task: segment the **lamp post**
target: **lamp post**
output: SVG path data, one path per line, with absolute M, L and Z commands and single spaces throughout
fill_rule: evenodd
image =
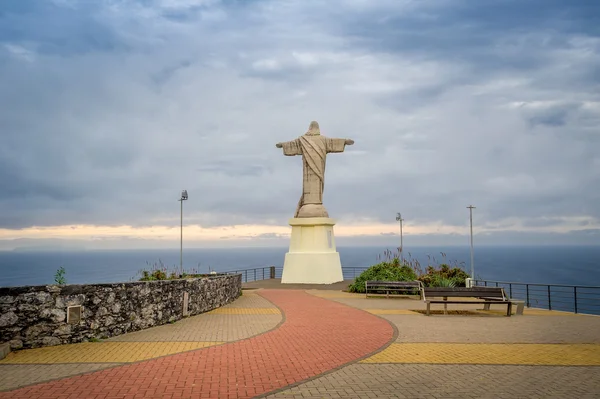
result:
M 470 246 L 471 266 L 471 279 L 473 280 L 475 279 L 474 274 L 474 261 L 473 240 L 473 223 L 472 212 L 476 207 L 469 205 L 467 208 L 469 209 L 470 215 Z
M 403 262 L 403 237 L 402 224 L 403 220 L 401 216 L 401 213 L 397 213 L 396 220 L 397 221 L 399 221 L 400 225 L 400 253 L 401 259 Z
M 180 210 L 181 208 L 180 215 L 180 263 L 181 275 L 183 278 L 183 270 L 182 253 L 183 231 L 183 201 L 188 200 L 188 195 L 187 190 L 183 190 L 180 199 L 177 200 L 180 201 Z

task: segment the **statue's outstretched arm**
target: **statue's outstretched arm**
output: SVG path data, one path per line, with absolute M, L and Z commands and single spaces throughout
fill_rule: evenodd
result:
M 276 146 L 278 148 L 283 148 L 284 155 L 289 156 L 298 155 L 302 155 L 301 147 L 300 147 L 298 139 L 290 141 L 277 143 Z
M 345 145 L 350 145 L 354 144 L 354 141 L 350 139 L 336 138 L 327 138 L 325 139 L 326 145 L 326 149 L 327 153 L 330 153 L 343 152 L 344 150 Z

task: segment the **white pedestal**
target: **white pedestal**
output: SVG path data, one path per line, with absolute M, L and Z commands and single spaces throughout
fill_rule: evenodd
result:
M 343 276 L 339 254 L 336 250 L 333 228 L 335 221 L 330 218 L 320 217 L 316 218 L 293 218 L 288 222 L 292 227 L 289 251 L 285 256 L 282 278 L 281 283 L 286 284 L 331 284 L 336 282 L 343 281 Z

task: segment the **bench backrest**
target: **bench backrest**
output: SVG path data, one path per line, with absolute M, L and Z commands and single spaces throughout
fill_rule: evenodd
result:
M 421 288 L 421 282 L 416 280 L 414 281 L 366 281 L 365 284 L 366 287 L 388 287 L 409 288 Z
M 456 287 L 452 288 L 442 287 L 423 287 L 423 300 L 427 297 L 471 297 L 480 298 L 484 297 L 491 298 L 496 298 L 506 300 L 506 296 L 503 287 L 472 287 L 468 288 L 464 287 Z

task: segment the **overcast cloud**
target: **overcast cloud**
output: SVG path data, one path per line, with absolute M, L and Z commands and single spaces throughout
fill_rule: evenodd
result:
M 595 0 L 497 0 L 349 1 L 117 0 L 5 0 L 0 3 L 0 227 L 2 240 L 56 238 L 52 226 L 131 226 L 140 230 L 154 226 L 179 227 L 179 190 L 188 189 L 190 200 L 185 203 L 185 224 L 214 229 L 236 225 L 263 226 L 254 236 L 281 239 L 301 193 L 301 159 L 283 156 L 274 144 L 304 134 L 311 120 L 318 120 L 323 135 L 355 139 L 355 145 L 328 157 L 324 202 L 331 216 L 338 220 L 337 231 L 354 224 L 389 227 L 368 232 L 374 242 L 384 242 L 395 228 L 395 212 L 404 214 L 407 235 L 421 235 L 425 243 L 445 243 L 442 232 L 466 234 L 469 203 L 476 205 L 476 232 L 509 240 L 538 242 L 547 236 L 587 243 L 600 243 L 600 3 Z M 48 229 L 46 236 L 27 233 L 34 226 Z M 114 243 L 131 235 L 112 237 Z M 221 236 L 235 238 L 235 230 Z

